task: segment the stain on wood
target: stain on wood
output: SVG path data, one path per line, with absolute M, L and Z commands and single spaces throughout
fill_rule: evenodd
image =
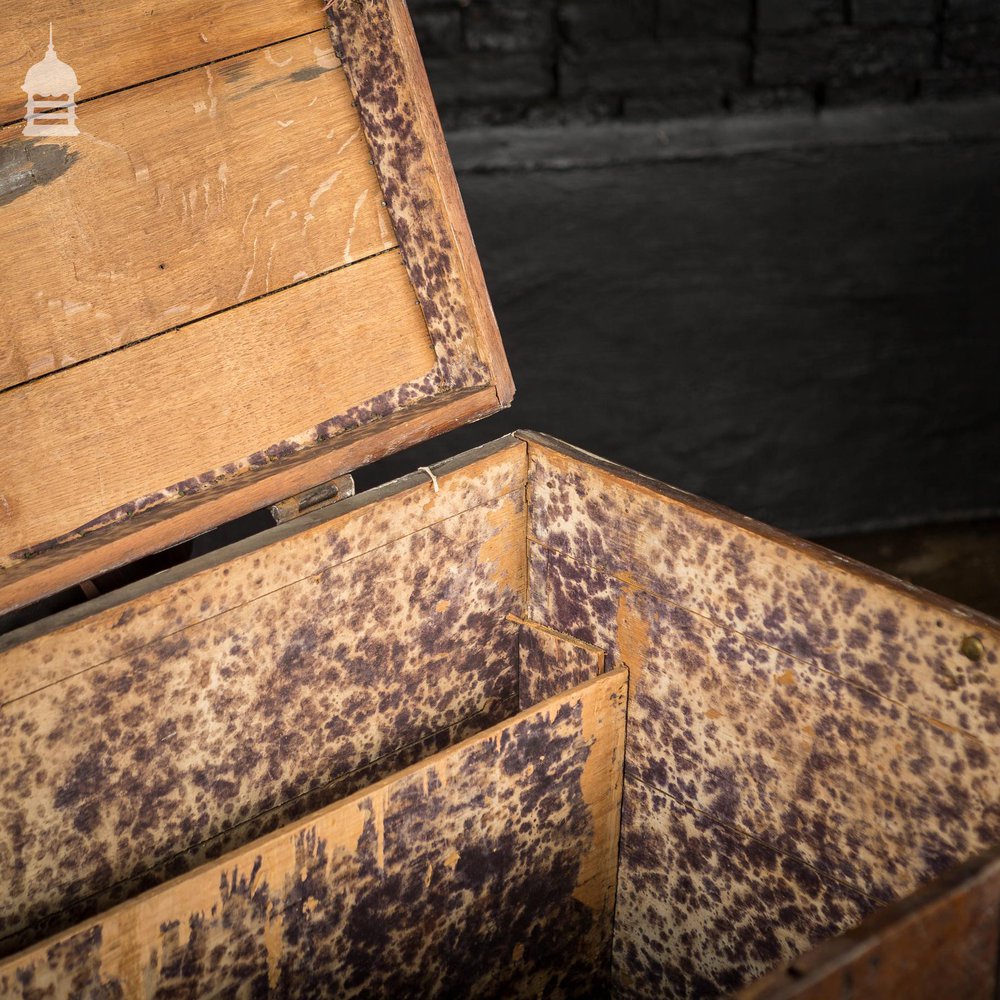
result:
M 518 651 L 519 704 L 522 710 L 578 685 L 604 672 L 605 666 L 605 655 L 603 650 L 548 627 L 510 614 L 508 619 L 519 626 Z
M 203 620 L 176 628 L 165 622 L 162 637 L 6 703 L 0 716 L 4 799 L 0 855 L 11 879 L 4 881 L 0 926 L 8 938 L 76 901 L 180 857 L 186 849 L 324 786 L 383 756 L 517 696 L 517 628 L 505 618 L 519 603 L 524 588 L 510 564 L 523 560 L 523 493 L 515 492 L 377 547 L 219 614 L 209 615 L 211 600 L 199 600 Z M 254 574 L 268 572 L 258 556 Z
M 337 54 L 343 61 L 398 239 L 437 353 L 439 377 L 454 387 L 493 383 L 503 406 L 511 400 L 513 388 L 480 266 L 406 6 L 402 0 L 381 0 L 359 3 L 336 0 L 326 5 Z
M 70 150 L 68 144 L 46 143 L 33 138 L 0 144 L 0 209 L 38 187 L 43 187 L 65 174 L 79 157 L 79 152 Z
M 952 870 L 917 893 L 870 916 L 861 925 L 797 958 L 793 963 L 755 982 L 739 994 L 740 1000 L 827 1000 L 859 1000 L 870 997 L 905 997 L 914 1000 L 994 1000 L 1000 974 L 997 961 L 1000 914 L 1000 857 L 996 848 Z
M 996 622 L 814 546 L 537 435 L 531 450 L 531 537 L 572 557 L 576 563 L 598 568 L 622 582 L 648 590 L 674 604 L 907 707 L 911 711 L 967 733 L 994 747 L 1000 747 L 1000 629 Z M 982 642 L 983 656 L 975 663 L 960 652 L 970 634 Z
M 94 996 L 140 996 L 148 992 L 221 993 L 237 989 L 286 995 L 579 996 L 593 992 L 610 926 L 610 906 L 595 910 L 576 897 L 580 883 L 596 877 L 593 860 L 599 855 L 603 882 L 613 886 L 616 843 L 594 841 L 621 806 L 612 776 L 621 763 L 626 675 L 618 671 L 552 700 L 379 784 L 109 912 L 0 965 L 0 993 L 24 997 L 57 982 Z
M 260 0 L 231 0 L 209 7 L 195 0 L 175 0 L 171 4 L 153 7 L 124 3 L 109 10 L 106 6 L 90 7 L 62 0 L 47 3 L 43 8 L 13 0 L 0 2 L 0 48 L 6 55 L 0 70 L 0 125 L 24 118 L 24 95 L 20 88 L 29 67 L 44 57 L 51 20 L 59 57 L 74 67 L 82 87 L 78 98 L 87 101 L 98 96 L 288 39 L 323 28 L 322 5 L 314 0 L 285 0 L 279 5 Z M 86 127 L 86 116 L 80 108 L 81 127 Z
M 629 998 L 686 998 L 724 996 L 817 942 L 859 922 L 875 906 L 874 902 L 753 838 L 728 829 L 635 778 L 625 780 L 614 950 L 614 976 L 618 996 Z
M 65 901 L 60 907 L 2 941 L 2 954 L 12 954 L 46 937 L 55 934 L 165 883 L 254 840 L 375 783 L 517 714 L 518 708 L 516 697 L 505 701 L 493 700 L 486 703 L 481 711 L 419 740 L 384 755 L 356 769 L 225 829 L 206 840 L 192 845 L 134 876 L 112 884 L 89 895 Z
M 288 525 L 276 527 L 209 554 L 0 638 L 0 705 L 159 640 L 173 632 L 211 618 L 338 566 L 391 542 L 518 491 L 522 496 L 527 454 L 523 442 L 509 436 L 435 465 L 440 490 L 435 493 L 425 473 L 415 473 L 324 510 L 310 513 Z
M 897 704 L 642 592 L 628 595 L 629 614 L 647 624 L 648 652 L 640 673 L 633 675 L 629 717 L 629 770 L 638 777 L 726 823 L 743 830 L 874 897 L 887 901 L 916 888 L 954 863 L 1000 840 L 1000 797 L 994 753 L 976 740 L 934 727 Z
M 638 995 L 655 995 L 676 973 L 677 995 L 712 995 L 735 988 L 824 936 L 846 929 L 877 904 L 897 898 L 999 838 L 1000 816 L 993 695 L 998 680 L 988 656 L 997 646 L 997 624 L 978 615 L 546 438 L 522 433 L 529 446 L 528 520 L 529 616 L 605 649 L 613 662 L 630 668 L 626 782 L 636 800 L 660 801 L 695 818 L 661 829 L 646 867 L 665 866 L 658 883 L 652 872 L 627 873 L 648 832 L 625 822 L 615 938 L 630 950 L 617 953 L 616 978 L 634 976 Z M 743 940 L 778 941 L 781 947 L 741 960 L 741 946 L 699 939 L 698 927 L 675 931 L 676 913 L 658 913 L 674 851 L 700 858 L 705 846 L 692 845 L 691 823 L 738 866 L 749 849 L 767 858 L 767 870 L 794 870 L 797 883 L 822 885 L 845 898 L 812 916 L 775 891 L 756 889 L 742 903 Z M 738 910 L 725 910 L 714 875 L 689 918 L 724 927 Z M 679 967 L 664 959 L 668 937 Z

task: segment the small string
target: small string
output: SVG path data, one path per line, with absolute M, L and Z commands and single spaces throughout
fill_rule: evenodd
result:
M 419 467 L 418 471 L 424 472 L 429 476 L 432 483 L 434 492 L 439 494 L 440 488 L 438 479 L 430 467 L 426 466 L 424 467 Z

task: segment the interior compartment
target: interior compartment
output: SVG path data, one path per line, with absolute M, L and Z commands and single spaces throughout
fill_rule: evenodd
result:
M 16 876 L 3 914 L 10 948 L 55 927 L 44 916 L 58 908 L 63 925 L 201 862 L 188 879 L 208 879 L 212 856 L 236 848 L 242 873 L 262 834 L 338 798 L 427 754 L 458 752 L 463 737 L 621 667 L 629 671 L 625 757 L 588 777 L 588 788 L 623 789 L 613 907 L 590 899 L 597 963 L 590 990 L 628 997 L 713 996 L 735 990 L 1000 839 L 1000 796 L 995 759 L 1000 730 L 996 623 L 817 548 L 539 435 L 516 435 L 295 521 L 14 633 L 0 647 L 4 760 L 4 851 Z M 487 981 L 530 992 L 545 962 L 528 952 L 555 912 L 542 907 L 524 945 L 504 960 L 524 964 L 521 983 L 506 965 Z M 521 915 L 542 905 L 517 865 L 483 846 L 479 859 L 513 881 L 503 903 Z M 536 830 L 543 784 L 520 797 L 514 837 Z M 463 801 L 462 850 L 473 851 L 475 823 L 491 823 L 489 810 Z M 531 751 L 556 776 L 563 753 L 543 726 Z M 554 992 L 575 993 L 582 982 L 547 966 Z M 337 949 L 316 939 L 314 975 Z M 589 881 L 579 852 L 565 885 Z M 429 936 L 442 927 L 426 914 Z

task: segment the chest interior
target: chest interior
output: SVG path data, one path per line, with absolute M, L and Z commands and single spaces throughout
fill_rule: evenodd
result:
M 52 22 L 58 55 L 78 71 L 77 135 L 25 136 L 17 87 L 29 60 L 1 69 L 0 179 L 0 284 L 6 297 L 0 379 L 0 531 L 0 607 L 7 612 L 278 501 L 299 517 L 0 636 L 0 995 L 704 996 L 734 992 L 996 842 L 999 825 L 997 623 L 537 433 L 517 433 L 359 496 L 299 514 L 301 496 L 380 456 L 506 406 L 514 391 L 404 5 L 394 0 L 335 0 L 327 17 L 318 3 L 245 1 L 209 11 L 186 1 L 148 11 L 124 3 L 112 16 L 58 2 L 42 12 L 0 2 L 21 45 Z

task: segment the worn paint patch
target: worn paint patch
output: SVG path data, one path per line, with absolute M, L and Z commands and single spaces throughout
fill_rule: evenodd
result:
M 11 140 L 0 145 L 0 207 L 9 204 L 38 187 L 45 186 L 66 173 L 80 156 L 79 151 L 71 151 L 67 144 L 40 142 L 37 138 Z

